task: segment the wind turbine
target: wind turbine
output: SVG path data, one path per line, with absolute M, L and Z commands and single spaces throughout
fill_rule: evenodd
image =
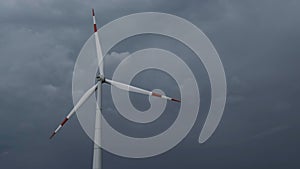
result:
M 97 100 L 96 107 L 96 113 L 94 137 L 95 145 L 94 143 L 93 165 L 93 169 L 101 169 L 101 148 L 95 143 L 100 143 L 101 131 L 100 131 L 102 104 L 102 85 L 107 84 L 125 91 L 143 94 L 144 95 L 152 96 L 177 102 L 181 102 L 180 100 L 176 99 L 150 91 L 130 85 L 115 81 L 108 79 L 104 76 L 103 54 L 102 52 L 101 45 L 98 34 L 94 9 L 92 9 L 92 13 L 94 26 L 94 33 L 96 49 L 97 56 L 98 62 L 99 73 L 96 78 L 97 80 L 96 84 L 86 91 L 79 100 L 73 108 L 52 134 L 50 137 L 51 140 L 65 124 L 74 114 L 88 99 L 90 97 L 97 91 L 96 100 Z

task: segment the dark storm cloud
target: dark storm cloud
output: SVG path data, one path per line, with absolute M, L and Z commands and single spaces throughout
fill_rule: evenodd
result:
M 171 1 L 130 0 L 100 1 L 96 2 L 78 0 L 72 1 L 33 0 L 27 1 L 0 1 L 0 73 L 1 77 L 0 86 L 0 166 L 5 169 L 24 168 L 91 168 L 92 145 L 74 117 L 56 139 L 48 142 L 48 135 L 72 107 L 71 92 L 71 82 L 73 67 L 80 48 L 92 32 L 90 13 L 91 6 L 96 9 L 98 25 L 102 25 L 119 17 L 136 12 L 153 11 L 171 13 L 187 19 L 204 31 L 214 44 L 219 53 L 225 69 L 228 85 L 228 100 L 222 121 L 216 132 L 208 142 L 202 145 L 197 144 L 197 138 L 203 124 L 206 111 L 201 112 L 197 123 L 187 138 L 174 149 L 160 156 L 148 159 L 136 160 L 117 157 L 108 153 L 104 153 L 104 168 L 263 168 L 299 168 L 296 151 L 299 147 L 299 111 L 298 97 L 300 82 L 298 73 L 300 33 L 300 25 L 299 14 L 300 2 L 296 0 L 284 1 L 277 0 L 251 1 L 198 1 L 194 0 L 186 1 L 175 0 Z M 163 39 L 156 41 L 154 37 L 146 42 L 138 39 L 132 41 L 140 43 L 136 46 L 123 44 L 117 52 L 123 52 L 119 58 L 117 53 L 111 53 L 107 63 L 114 66 L 129 50 L 150 45 L 162 46 L 184 57 L 184 53 L 193 55 L 183 47 L 165 44 Z M 201 75 L 206 72 L 187 56 L 186 61 L 190 63 L 194 71 L 199 71 Z M 208 105 L 209 92 L 205 92 L 203 107 Z M 207 81 L 201 91 L 209 90 Z M 138 99 L 135 104 L 140 104 Z

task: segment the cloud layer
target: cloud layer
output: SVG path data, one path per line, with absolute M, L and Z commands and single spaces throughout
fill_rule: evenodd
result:
M 157 157 L 146 159 L 131 159 L 123 158 L 104 152 L 104 168 L 244 168 L 299 168 L 298 152 L 300 139 L 299 134 L 300 124 L 296 121 L 300 118 L 299 113 L 298 94 L 300 90 L 299 68 L 300 56 L 300 23 L 299 16 L 300 2 L 296 0 L 284 1 L 277 0 L 249 1 L 209 0 L 198 1 L 194 0 L 182 1 L 178 0 L 170 1 L 165 0 L 159 1 L 142 0 L 84 1 L 80 0 L 70 1 L 47 0 L 37 1 L 10 0 L 0 2 L 0 106 L 0 167 L 7 169 L 25 168 L 34 169 L 91 168 L 92 150 L 92 143 L 81 129 L 77 120 L 73 118 L 55 140 L 49 141 L 48 136 L 72 106 L 71 89 L 72 72 L 76 58 L 83 44 L 92 33 L 91 7 L 95 7 L 98 25 L 102 25 L 127 14 L 150 11 L 170 13 L 187 19 L 204 31 L 214 44 L 219 53 L 225 69 L 228 85 L 228 100 L 222 121 L 216 132 L 208 142 L 202 145 L 197 144 L 198 135 L 201 130 L 209 105 L 210 96 L 208 79 L 204 67 L 193 57 L 193 53 L 182 44 L 174 40 L 163 37 L 149 36 L 134 37 L 122 42 L 112 50 L 105 60 L 110 67 L 106 70 L 111 77 L 114 67 L 129 53 L 147 47 L 161 47 L 179 55 L 191 66 L 199 82 L 202 102 L 199 117 L 189 136 L 174 149 Z M 111 102 L 107 101 L 107 110 L 113 114 L 112 119 L 119 119 Z M 143 98 L 136 97 L 131 98 L 138 108 L 143 108 Z M 152 87 L 141 76 L 137 84 Z M 138 131 L 129 125 L 126 132 Z M 150 73 L 146 74 L 147 80 L 151 79 Z

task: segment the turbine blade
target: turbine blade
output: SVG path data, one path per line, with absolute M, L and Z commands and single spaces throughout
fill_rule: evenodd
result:
M 151 96 L 158 97 L 172 101 L 178 102 L 182 102 L 180 100 L 168 97 L 169 96 L 162 95 L 158 93 L 153 92 L 133 86 L 126 84 L 111 80 L 107 79 L 105 79 L 105 82 L 113 86 L 126 91 L 138 93 Z
M 52 134 L 50 137 L 50 139 L 54 137 L 55 135 L 64 125 L 71 117 L 82 105 L 84 103 L 85 103 L 88 98 L 94 93 L 97 88 L 97 85 L 99 84 L 96 84 L 88 90 L 83 95 L 79 100 L 77 103 L 70 112 L 61 123 Z
M 98 64 L 100 75 L 104 75 L 103 60 L 103 55 L 100 42 L 97 30 L 97 28 L 95 14 L 94 9 L 92 9 L 93 22 L 94 26 L 94 34 L 95 38 L 96 50 L 97 54 Z

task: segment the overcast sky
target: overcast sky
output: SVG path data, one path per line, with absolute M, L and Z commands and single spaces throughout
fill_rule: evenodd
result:
M 61 169 L 70 168 L 75 169 L 92 168 L 92 142 L 81 128 L 77 118 L 72 118 L 62 131 L 51 141 L 47 138 L 72 107 L 72 75 L 76 58 L 83 44 L 93 33 L 91 9 L 95 7 L 98 27 L 125 15 L 149 11 L 170 13 L 186 19 L 200 28 L 211 40 L 218 52 L 223 63 L 227 79 L 228 89 L 226 108 L 220 124 L 213 136 L 204 144 L 198 144 L 197 140 L 207 114 L 210 100 L 209 83 L 206 71 L 199 61 L 197 62 L 190 51 L 180 42 L 160 36 L 137 36 L 124 41 L 110 51 L 110 56 L 105 61 L 110 67 L 106 68 L 107 76 L 111 76 L 114 69 L 124 56 L 134 51 L 149 47 L 160 47 L 171 51 L 182 57 L 191 67 L 200 85 L 201 101 L 200 115 L 188 136 L 174 149 L 156 157 L 143 159 L 132 159 L 120 157 L 105 151 L 103 158 L 104 168 L 116 169 L 121 168 L 153 168 L 176 169 L 186 168 L 195 169 L 201 168 L 266 169 L 299 168 L 300 130 L 299 98 L 300 88 L 299 64 L 300 60 L 300 0 L 243 0 L 167 0 L 103 0 L 99 1 L 83 0 L 25 0 L 1 1 L 0 2 L 0 152 L 0 169 Z M 111 124 L 121 131 L 131 133 L 142 132 L 135 129 L 134 125 L 122 121 L 118 124 L 114 119 L 118 120 L 118 114 L 113 108 L 112 102 L 108 99 L 104 104 L 111 113 Z M 134 82 L 149 89 L 154 86 L 169 88 L 163 83 L 172 83 L 173 81 L 151 84 L 147 80 L 168 76 L 155 72 L 145 72 L 144 76 L 137 77 Z M 147 98 L 133 95 L 132 100 L 136 108 L 145 109 Z M 170 125 L 175 116 L 163 116 L 168 123 L 157 124 L 159 129 L 163 129 Z M 144 133 L 151 133 L 151 126 L 147 126 Z M 105 94 L 109 98 L 109 90 Z

